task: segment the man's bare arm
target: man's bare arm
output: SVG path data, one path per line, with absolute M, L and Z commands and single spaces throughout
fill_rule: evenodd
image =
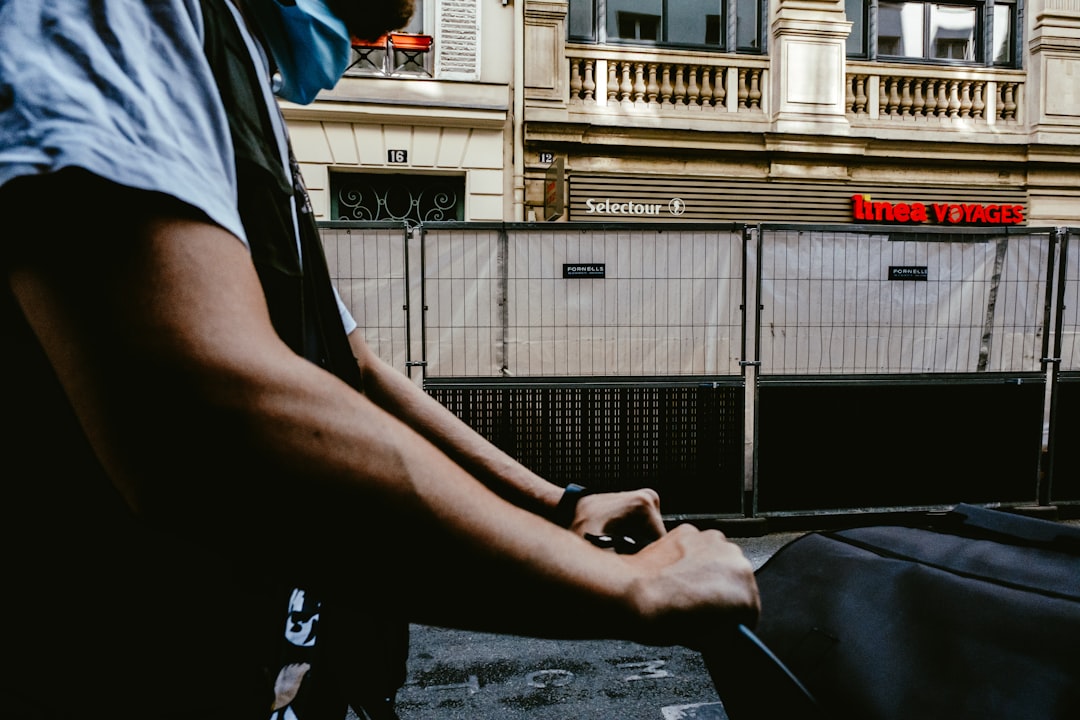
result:
M 754 617 L 757 602 L 749 563 L 717 533 L 683 528 L 634 557 L 614 556 L 499 498 L 414 430 L 316 366 L 293 354 L 274 334 L 249 255 L 240 243 L 216 226 L 173 216 L 118 228 L 100 253 L 76 253 L 25 264 L 11 274 L 11 287 L 54 366 L 99 457 L 133 507 L 147 518 L 221 542 L 234 533 L 245 550 L 244 538 L 280 518 L 296 517 L 304 540 L 320 550 L 323 574 L 345 576 L 372 562 L 394 574 L 384 579 L 414 620 L 550 636 L 618 636 L 645 641 L 693 643 L 699 621 Z M 346 525 L 349 519 L 382 532 L 362 532 Z M 552 607 L 574 607 L 572 615 L 549 612 Z
M 379 405 L 434 443 L 448 455 L 495 491 L 521 507 L 546 517 L 551 517 L 564 489 L 539 476 L 493 445 L 399 372 L 376 356 L 364 340 L 362 328 L 349 334 L 349 340 L 364 379 L 365 392 Z M 577 531 L 598 533 L 611 531 L 613 523 L 644 539 L 651 540 L 665 533 L 658 494 L 648 488 L 636 491 L 585 497 L 579 504 Z

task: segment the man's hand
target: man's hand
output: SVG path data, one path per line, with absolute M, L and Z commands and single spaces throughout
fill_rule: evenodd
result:
M 573 522 L 570 527 L 571 531 L 580 536 L 587 534 L 600 535 L 621 535 L 631 537 L 641 545 L 645 545 L 663 536 L 666 532 L 660 510 L 660 500 L 658 494 L 649 488 L 623 492 L 603 493 L 583 496 L 578 502 Z
M 717 530 L 701 530 L 684 523 L 633 555 L 623 556 L 626 561 L 635 565 L 643 574 L 631 589 L 632 601 L 643 623 L 644 636 L 639 641 L 652 644 L 666 644 L 671 642 L 697 649 L 721 627 L 733 627 L 739 622 L 753 628 L 760 611 L 760 602 L 752 565 L 738 546 L 730 542 Z

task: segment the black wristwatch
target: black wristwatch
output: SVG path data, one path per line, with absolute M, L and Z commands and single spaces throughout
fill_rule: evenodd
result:
M 578 502 L 583 497 L 593 493 L 584 487 L 575 483 L 570 483 L 565 487 L 564 492 L 559 501 L 553 513 L 551 518 L 554 523 L 568 529 L 573 522 Z

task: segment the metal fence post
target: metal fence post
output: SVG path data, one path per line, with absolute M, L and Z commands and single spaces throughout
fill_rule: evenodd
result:
M 1047 306 L 1045 317 L 1048 331 L 1052 319 L 1053 325 L 1053 353 L 1046 352 L 1050 345 L 1049 332 L 1044 343 L 1043 367 L 1047 369 L 1049 386 L 1048 393 L 1049 398 L 1046 421 L 1047 432 L 1045 453 L 1039 478 L 1038 505 L 1050 505 L 1053 501 L 1053 490 L 1060 375 L 1060 369 L 1062 358 L 1069 240 L 1070 234 L 1067 227 L 1058 227 L 1053 235 L 1052 246 L 1057 248 L 1058 268 L 1055 294 L 1053 268 L 1055 255 L 1052 251 L 1048 272 Z

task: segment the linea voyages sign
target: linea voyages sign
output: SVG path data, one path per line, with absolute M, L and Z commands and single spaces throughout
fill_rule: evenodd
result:
M 853 216 L 856 221 L 907 224 L 968 225 L 1016 225 L 1025 222 L 1025 210 L 1023 205 L 1015 204 L 948 203 L 899 202 L 874 201 L 870 195 L 858 194 L 852 196 Z

